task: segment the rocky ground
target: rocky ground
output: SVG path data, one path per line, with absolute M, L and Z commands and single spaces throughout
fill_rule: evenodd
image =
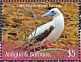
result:
M 3 3 L 2 8 L 2 40 L 3 40 L 2 42 L 3 50 L 10 50 L 20 46 L 25 42 L 27 37 L 29 36 L 32 31 L 36 29 L 36 20 L 30 9 L 31 8 L 26 5 L 30 4 L 28 5 L 33 5 L 33 6 L 33 8 L 32 8 L 35 13 L 38 20 L 38 26 L 39 26 L 48 22 L 52 20 L 52 17 L 46 17 L 42 18 L 42 15 L 48 11 L 53 7 L 58 7 L 60 9 L 64 16 L 64 20 L 65 24 L 64 30 L 62 34 L 58 40 L 54 43 L 54 46 L 58 48 L 66 49 L 68 50 L 72 45 L 72 49 L 73 47 L 75 50 L 76 46 L 78 49 L 78 38 L 79 40 L 78 35 L 79 23 L 78 19 L 79 21 L 78 14 L 78 3 L 62 3 L 64 2 L 58 3 L 56 3 L 52 2 L 54 3 L 48 2 L 50 3 L 46 3 L 40 2 L 42 3 L 12 3 L 14 4 L 10 3 Z M 43 7 L 35 7 L 34 5 L 46 5 Z M 10 47 L 11 46 L 13 47 Z

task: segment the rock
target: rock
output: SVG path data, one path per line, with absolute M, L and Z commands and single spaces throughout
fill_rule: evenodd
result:
M 20 12 L 21 10 L 20 9 L 16 9 L 15 12 Z
M 48 8 L 47 9 L 51 10 L 51 9 L 56 7 L 49 5 L 48 4 Z
M 4 7 L 9 7 L 6 5 L 4 5 Z
M 20 24 L 18 23 L 16 23 L 16 26 L 20 26 Z
M 11 28 L 10 30 L 7 29 L 6 33 L 7 31 L 7 33 L 14 32 Z
M 10 26 L 8 21 L 7 23 L 6 21 L 5 26 Z
M 62 4 L 59 2 L 57 2 L 57 4 Z
M 15 36 L 18 34 L 14 32 L 11 32 L 7 34 Z
M 15 23 L 11 25 L 11 27 L 16 28 L 21 25 L 17 23 Z
M 30 19 L 26 17 L 23 19 L 28 20 Z
M 30 32 L 34 31 L 32 29 L 28 29 L 29 33 Z
M 64 37 L 67 38 L 66 34 Z
M 4 19 L 2 19 L 2 23 L 5 23 L 6 20 Z
M 24 32 L 25 30 L 25 28 L 17 28 L 15 29 L 19 32 Z
M 8 31 L 5 29 L 3 29 L 3 31 Z
M 2 20 L 7 18 L 3 16 L 2 15 Z
M 5 21 L 3 18 L 2 23 L 5 23 L 6 20 Z
M 65 44 L 65 39 L 60 39 L 62 44 Z
M 72 18 L 68 18 L 68 20 L 74 21 L 75 19 L 71 17 Z
M 14 22 L 22 24 L 22 20 L 17 18 L 12 19 Z
M 34 17 L 32 12 L 28 11 L 26 11 L 25 14 L 27 16 Z
M 12 36 L 8 36 L 6 37 L 10 39 L 11 37 Z
M 64 38 L 66 36 L 62 35 L 61 34 L 60 38 Z
M 13 24 L 11 27 L 16 28 L 16 25 Z
M 33 25 L 29 24 L 28 26 L 30 29 L 34 29 L 35 27 Z
M 68 15 L 69 17 L 69 14 L 65 12 L 63 12 L 63 15 L 67 17 Z
M 5 27 L 5 25 L 6 24 L 2 23 L 2 27 Z
M 6 11 L 10 14 L 12 14 L 11 11 Z
M 16 4 L 13 5 L 16 6 Z

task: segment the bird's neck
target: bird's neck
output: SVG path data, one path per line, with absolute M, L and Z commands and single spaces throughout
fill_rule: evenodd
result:
M 54 21 L 54 24 L 57 25 L 61 24 L 62 22 L 64 25 L 64 19 L 63 15 L 60 15 L 52 18 L 54 19 L 51 21 Z

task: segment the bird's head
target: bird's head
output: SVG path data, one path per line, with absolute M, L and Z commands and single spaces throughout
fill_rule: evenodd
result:
M 47 16 L 54 16 L 55 17 L 59 15 L 63 15 L 62 14 L 58 8 L 54 8 L 52 9 L 48 12 L 47 13 L 42 15 L 42 17 Z

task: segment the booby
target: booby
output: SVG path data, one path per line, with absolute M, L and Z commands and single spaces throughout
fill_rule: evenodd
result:
M 54 8 L 52 9 L 48 12 L 47 13 L 42 15 L 42 17 L 47 16 L 52 16 L 53 17 L 52 21 L 49 22 L 43 25 L 39 26 L 36 30 L 36 35 L 34 30 L 32 33 L 33 34 L 30 34 L 28 38 L 30 39 L 30 38 L 34 37 L 34 33 L 35 35 L 35 39 L 36 37 L 37 42 L 33 42 L 36 43 L 40 41 L 41 41 L 41 45 L 45 45 L 47 49 L 48 48 L 54 47 L 51 45 L 51 43 L 56 41 L 60 36 L 64 28 L 64 19 L 63 15 L 58 8 Z M 33 44 L 34 43 L 30 43 L 29 46 Z

